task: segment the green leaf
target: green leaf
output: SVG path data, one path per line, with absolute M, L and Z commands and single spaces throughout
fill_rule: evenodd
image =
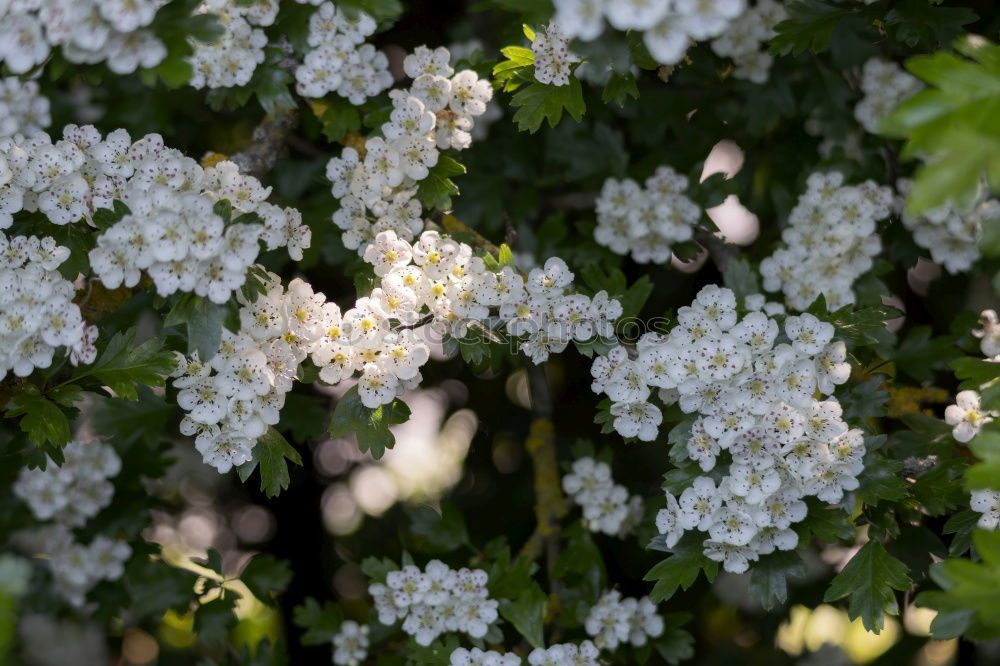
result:
M 342 614 L 338 606 L 328 600 L 321 606 L 314 598 L 307 598 L 303 604 L 294 608 L 293 613 L 293 622 L 298 626 L 306 630 L 299 640 L 304 645 L 318 645 L 329 644 L 338 630 L 343 618 Z
M 506 599 L 500 599 L 499 611 L 502 617 L 509 621 L 514 627 L 528 642 L 534 648 L 544 647 L 543 622 L 549 599 L 536 582 L 532 584 L 514 600 Z
M 898 40 L 911 47 L 922 44 L 931 49 L 946 45 L 962 33 L 962 26 L 972 23 L 978 18 L 975 12 L 965 7 L 947 7 L 939 6 L 925 0 L 897 0 L 892 4 L 892 8 L 886 15 L 885 20 L 890 32 Z
M 338 401 L 328 430 L 331 437 L 343 437 L 355 433 L 360 451 L 369 452 L 376 459 L 381 458 L 387 448 L 392 448 L 395 442 L 390 426 L 406 422 L 410 416 L 410 409 L 403 400 L 396 399 L 390 404 L 371 409 L 363 405 L 355 385 Z
M 206 298 L 189 294 L 183 296 L 168 313 L 164 321 L 164 326 L 185 325 L 189 355 L 197 351 L 202 362 L 210 360 L 217 353 L 221 340 L 223 327 L 235 304 L 216 304 Z
M 240 575 L 240 579 L 257 599 L 271 605 L 274 595 L 282 592 L 286 589 L 292 578 L 291 566 L 288 561 L 278 559 L 266 554 L 257 554 L 250 561 Z
M 137 618 L 160 618 L 165 611 L 169 609 L 186 612 L 199 595 L 194 591 L 198 575 L 190 571 L 173 566 L 160 559 L 141 555 L 131 559 L 126 566 L 124 580 L 127 584 L 132 601 L 128 608 Z
M 428 176 L 418 183 L 418 196 L 426 209 L 449 210 L 452 205 L 451 197 L 459 194 L 459 188 L 450 178 L 466 174 L 466 167 L 446 154 L 441 154 L 436 165 L 430 168 Z
M 686 590 L 692 586 L 703 570 L 708 580 L 713 580 L 718 571 L 718 563 L 707 558 L 702 551 L 702 537 L 694 533 L 687 533 L 674 547 L 673 554 L 656 565 L 645 574 L 643 580 L 656 582 L 649 596 L 655 604 L 673 597 L 679 587 Z
M 892 460 L 875 454 L 869 455 L 865 463 L 864 469 L 858 477 L 859 487 L 856 493 L 863 503 L 870 505 L 876 505 L 880 500 L 897 501 L 907 496 L 908 492 L 907 484 L 900 475 L 904 465 L 903 461 Z
M 951 557 L 956 557 L 962 555 L 971 547 L 973 531 L 977 524 L 980 514 L 970 509 L 966 509 L 951 516 L 942 528 L 943 534 L 954 534 L 948 548 L 948 552 Z
M 370 556 L 365 558 L 361 564 L 361 571 L 374 582 L 384 583 L 388 573 L 399 569 L 399 567 L 395 562 L 388 558 L 379 558 Z
M 462 514 L 451 504 L 443 503 L 440 514 L 431 507 L 426 505 L 421 506 L 409 511 L 411 523 L 410 530 L 421 539 L 420 544 L 420 550 L 427 552 L 446 552 L 453 551 L 461 547 L 471 545 Z
M 842 395 L 840 400 L 843 410 L 843 418 L 848 419 L 859 419 L 886 416 L 889 394 L 884 388 L 885 379 L 880 375 L 870 380 L 852 387 L 849 391 Z
M 219 644 L 226 641 L 230 630 L 237 622 L 232 600 L 220 597 L 203 603 L 197 608 L 194 619 L 194 630 L 199 640 L 209 644 Z
M 891 556 L 878 541 L 869 541 L 854 556 L 840 573 L 832 580 L 823 600 L 829 602 L 849 597 L 848 613 L 852 620 L 860 617 L 866 630 L 879 634 L 884 626 L 884 614 L 898 615 L 898 605 L 894 591 L 905 591 L 910 589 L 911 583 L 906 565 Z
M 361 118 L 357 107 L 338 95 L 312 102 L 312 108 L 321 123 L 323 135 L 331 142 L 342 142 L 348 132 L 358 132 L 361 128 Z
M 283 431 L 290 431 L 295 442 L 300 443 L 319 437 L 325 433 L 325 421 L 329 415 L 328 400 L 325 396 L 295 393 L 286 394 L 285 403 L 281 410 L 278 428 Z
M 1000 112 L 1000 47 L 979 36 L 968 35 L 954 45 L 965 58 L 947 51 L 915 57 L 907 62 L 907 69 L 928 84 L 928 88 L 908 98 L 882 121 L 881 129 L 887 135 L 906 139 L 902 153 L 905 158 L 920 157 L 924 163 L 916 172 L 907 202 L 907 210 L 914 215 L 950 201 L 963 205 L 970 202 L 978 195 L 981 179 L 985 175 L 994 189 L 1000 188 L 1000 126 L 995 122 Z
M 725 286 L 734 292 L 737 298 L 741 302 L 749 295 L 761 293 L 759 286 L 756 272 L 745 257 L 739 257 L 729 261 L 723 271 L 723 278 Z
M 758 562 L 754 564 L 750 577 L 749 586 L 749 592 L 752 597 L 758 600 L 764 609 L 769 611 L 785 603 L 788 597 L 787 584 L 787 577 L 800 577 L 805 575 L 807 570 L 805 563 L 795 551 L 777 551 L 769 555 L 762 556 Z
M 613 70 L 602 92 L 602 101 L 606 104 L 613 100 L 619 107 L 624 108 L 627 98 L 631 97 L 635 99 L 639 99 L 639 92 L 634 75 L 630 71 L 622 74 Z
M 627 320 L 638 316 L 646 302 L 652 293 L 654 288 L 653 284 L 647 275 L 643 275 L 638 279 L 618 298 L 622 306 L 622 314 L 620 319 Z
M 165 378 L 174 368 L 176 362 L 172 353 L 162 349 L 163 339 L 156 336 L 133 348 L 137 329 L 131 328 L 124 333 L 116 333 L 105 346 L 94 363 L 88 366 L 78 366 L 71 379 L 76 380 L 94 377 L 123 399 L 134 400 L 139 398 L 134 384 L 139 383 L 155 387 L 165 386 Z
M 379 22 L 391 22 L 397 20 L 403 13 L 405 8 L 401 0 L 339 0 L 338 5 L 347 8 L 348 10 L 363 11 Z
M 252 459 L 236 469 L 243 483 L 247 480 L 255 469 L 259 468 L 261 480 L 260 489 L 269 497 L 276 497 L 282 490 L 287 489 L 290 482 L 290 475 L 286 460 L 300 466 L 302 465 L 301 456 L 275 428 L 270 427 L 254 446 Z
M 830 43 L 834 31 L 844 18 L 855 12 L 855 8 L 821 0 L 800 0 L 787 5 L 788 18 L 776 25 L 774 29 L 777 34 L 770 42 L 769 51 L 775 55 L 800 54 L 808 49 L 817 52 L 824 50 Z
M 56 446 L 63 446 L 71 440 L 71 431 L 69 421 L 65 413 L 57 404 L 38 394 L 21 391 L 13 395 L 8 402 L 4 416 L 8 418 L 22 417 L 19 423 L 20 429 L 27 434 L 30 440 L 37 445 L 41 446 L 49 442 Z
M 690 613 L 680 612 L 682 613 L 669 613 L 663 616 L 664 622 L 664 632 L 653 644 L 660 655 L 668 664 L 675 665 L 690 659 L 694 656 L 694 638 L 691 633 L 681 628 L 685 624 L 692 618 Z
M 543 121 L 547 121 L 550 127 L 555 127 L 562 117 L 564 110 L 577 122 L 581 121 L 586 109 L 580 82 L 575 76 L 571 76 L 569 85 L 555 86 L 533 82 L 513 95 L 510 104 L 517 109 L 512 118 L 520 131 L 526 131 L 533 134 L 539 130 Z

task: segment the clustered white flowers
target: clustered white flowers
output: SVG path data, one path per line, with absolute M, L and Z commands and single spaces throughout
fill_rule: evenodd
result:
M 484 570 L 463 568 L 455 570 L 438 560 L 431 560 L 422 571 L 414 565 L 406 565 L 402 569 L 389 572 L 385 584 L 373 583 L 369 587 L 380 623 L 389 626 L 402 619 L 402 631 L 412 636 L 419 645 L 427 646 L 444 632 L 463 633 L 474 639 L 485 637 L 490 625 L 498 618 L 498 601 L 489 598 L 487 587 L 488 575 Z
M 547 648 L 535 648 L 528 654 L 527 663 L 531 666 L 598 666 L 599 651 L 591 641 L 584 641 L 579 645 L 569 643 L 553 645 Z M 513 653 L 502 653 L 490 650 L 457 648 L 450 655 L 450 666 L 520 666 L 524 663 L 521 657 Z
M 970 509 L 981 514 L 977 522 L 977 526 L 982 529 L 995 530 L 1000 526 L 1000 491 L 985 489 L 980 489 L 971 491 Z
M 584 41 L 595 40 L 603 31 L 605 17 L 614 28 L 623 31 L 635 30 L 643 33 L 643 40 L 652 57 L 661 64 L 672 65 L 681 61 L 690 45 L 696 41 L 712 39 L 723 34 L 732 22 L 740 17 L 746 8 L 746 0 L 663 0 L 651 2 L 647 0 L 555 0 L 555 20 L 567 38 L 578 38 Z
M 357 310 L 368 314 L 372 320 L 357 346 L 362 353 L 366 345 L 382 340 L 390 328 L 390 319 L 408 325 L 429 317 L 431 326 L 458 339 L 465 337 L 470 330 L 503 329 L 519 342 L 519 349 L 536 364 L 544 362 L 551 353 L 561 353 L 572 340 L 582 341 L 613 335 L 613 323 L 623 313 L 620 303 L 601 291 L 592 298 L 573 291 L 573 274 L 559 257 L 549 258 L 542 267 L 532 269 L 525 280 L 512 266 L 503 266 L 496 270 L 487 269 L 484 260 L 473 255 L 471 247 L 433 231 L 425 231 L 413 246 L 390 231 L 385 231 L 365 250 L 364 259 L 373 265 L 382 282 L 369 298 L 358 301 Z M 372 377 L 384 388 L 389 401 L 391 392 L 384 384 L 387 379 L 393 385 L 391 365 L 365 363 L 360 391 L 363 400 L 367 391 L 378 393 L 367 386 Z M 414 360 L 407 356 L 400 359 L 411 364 Z M 396 354 L 391 352 L 385 360 L 390 361 Z M 427 358 L 423 353 L 417 367 Z
M 776 34 L 774 26 L 787 18 L 787 12 L 782 4 L 774 0 L 758 0 L 738 20 L 731 23 L 723 34 L 711 42 L 711 48 L 718 56 L 731 58 L 735 66 L 732 75 L 736 78 L 748 80 L 759 84 L 767 81 L 773 58 L 767 51 L 765 46 Z
M 195 88 L 223 88 L 243 86 L 249 83 L 257 66 L 264 62 L 265 57 L 264 48 L 267 44 L 267 37 L 260 28 L 270 26 L 275 20 L 279 7 L 278 0 L 256 0 L 252 3 L 238 0 L 207 0 L 197 9 L 199 13 L 216 15 L 223 29 L 222 34 L 213 42 L 208 43 L 190 39 L 194 52 L 186 58 L 192 69 L 192 75 L 188 83 Z
M 357 666 L 363 662 L 367 656 L 369 645 L 369 626 L 361 625 L 351 619 L 342 623 L 332 638 L 333 649 L 332 662 L 338 666 Z
M 636 598 L 623 598 L 618 590 L 611 590 L 606 592 L 590 610 L 584 625 L 588 634 L 593 637 L 594 647 L 614 651 L 621 644 L 630 644 L 636 647 L 644 647 L 650 638 L 657 638 L 663 633 L 664 627 L 663 619 L 656 611 L 656 606 L 648 597 Z
M 535 77 L 538 82 L 555 86 L 568 86 L 571 73 L 571 65 L 576 59 L 568 48 L 568 40 L 562 33 L 556 23 L 552 22 L 546 28 L 537 30 L 531 44 L 531 49 L 534 56 Z
M 13 487 L 14 493 L 26 503 L 37 520 L 55 522 L 34 532 L 46 557 L 57 589 L 73 606 L 82 606 L 87 592 L 100 580 L 116 580 L 122 576 L 124 562 L 131 556 L 131 549 L 125 541 L 99 536 L 86 545 L 76 542 L 70 528 L 82 526 L 111 502 L 115 488 L 109 480 L 118 474 L 122 463 L 111 446 L 97 441 L 84 442 L 73 440 L 64 449 L 65 462 L 59 467 L 49 458 L 44 469 L 22 469 Z
M 443 46 L 434 50 L 421 46 L 404 59 L 404 71 L 414 80 L 408 90 L 396 89 L 389 94 L 393 107 L 390 118 L 380 129 L 381 136 L 369 136 L 361 152 L 353 147 L 345 147 L 340 157 L 331 159 L 327 166 L 326 175 L 331 182 L 333 195 L 341 205 L 332 218 L 336 226 L 343 230 L 342 239 L 345 246 L 362 254 L 375 235 L 382 231 L 391 230 L 404 240 L 411 241 L 424 227 L 421 203 L 416 199 L 417 185 L 439 161 L 439 150 L 450 149 L 463 150 L 471 145 L 471 132 L 475 118 L 484 114 L 492 97 L 492 86 L 470 69 L 455 73 L 449 62 L 450 54 Z
M 117 74 L 129 74 L 139 67 L 148 68 L 158 65 L 167 55 L 166 46 L 150 31 L 145 29 L 153 20 L 158 10 L 167 0 L 32 0 L 25 2 L 7 2 L 0 6 L 0 62 L 15 74 L 22 74 L 45 62 L 53 48 L 60 46 L 63 56 L 71 63 L 92 64 L 104 61 L 110 70 Z
M 881 250 L 881 241 L 876 232 L 876 222 L 888 218 L 893 204 L 893 191 L 870 180 L 855 186 L 843 185 L 843 176 L 840 172 L 818 173 L 809 175 L 806 189 L 789 215 L 788 225 L 782 232 L 783 245 L 760 263 L 765 291 L 783 291 L 786 304 L 796 310 L 805 310 L 822 293 L 831 311 L 856 301 L 851 286 L 859 276 L 871 268 L 874 258 Z
M 989 198 L 987 189 L 983 187 L 975 201 L 963 206 L 950 202 L 915 215 L 906 212 L 905 199 L 913 183 L 907 179 L 899 179 L 896 186 L 900 194 L 895 205 L 901 216 L 904 226 L 912 232 L 915 243 L 929 251 L 934 262 L 939 264 L 952 274 L 968 271 L 980 257 L 978 245 L 985 226 L 1000 220 L 1000 200 Z
M 734 292 L 710 284 L 700 291 L 692 305 L 678 309 L 678 323 L 666 337 L 649 332 L 639 340 L 633 359 L 621 346 L 594 361 L 594 390 L 606 393 L 613 401 L 614 428 L 624 436 L 653 441 L 662 418 L 659 409 L 648 401 L 654 387 L 665 402 L 676 399 L 683 413 L 697 414 L 680 456 L 696 462 L 705 473 L 728 464 L 718 486 L 711 476 L 697 477 L 678 499 L 667 493 L 667 507 L 657 516 L 657 527 L 671 548 L 687 530 L 698 529 L 710 535 L 703 545 L 706 556 L 723 563 L 727 571 L 742 573 L 758 555 L 796 547 L 797 537 L 789 526 L 807 515 L 803 496 L 813 495 L 828 503 L 839 502 L 845 491 L 857 489 L 865 447 L 861 430 L 848 430 L 839 402 L 832 395 L 836 386 L 849 379 L 845 343 L 833 340 L 834 327 L 809 314 L 787 317 L 782 328 L 777 320 L 756 309 L 739 318 Z
M 673 245 L 693 238 L 693 229 L 700 219 L 702 212 L 699 206 L 684 194 L 689 180 L 668 166 L 660 166 L 645 182 L 644 188 L 630 178 L 622 180 L 606 179 L 596 203 L 597 223 L 594 233 L 596 242 L 618 254 L 631 256 L 636 262 L 661 264 L 670 260 Z
M 270 425 L 277 425 L 286 394 L 291 388 L 299 365 L 341 321 L 336 304 L 327 304 L 322 293 L 316 295 L 308 284 L 300 279 L 293 280 L 285 291 L 277 276 L 270 275 L 264 286 L 265 292 L 249 304 L 239 295 L 242 306 L 239 313 L 241 328 L 237 334 L 223 328 L 219 350 L 209 361 L 202 361 L 196 351 L 189 358 L 179 354 L 173 374 L 178 405 L 187 412 L 180 425 L 182 434 L 195 436 L 195 443 L 205 462 L 223 473 L 250 460 L 254 446 Z
M 484 650 L 475 647 L 468 649 L 459 647 L 450 654 L 450 666 L 520 666 L 523 662 L 519 656 L 513 653 L 502 653 L 490 650 Z
M 69 257 L 69 250 L 56 244 L 51 237 L 9 236 L 0 231 L 0 380 L 11 370 L 19 377 L 27 376 L 36 368 L 50 367 L 57 347 L 66 347 L 72 364 L 92 362 L 96 356 L 95 342 L 98 329 L 85 323 L 78 305 L 73 302 L 76 287 L 55 269 Z
M 370 44 L 365 43 L 365 39 L 375 31 L 376 21 L 365 12 L 359 12 L 353 17 L 329 2 L 324 2 L 309 19 L 308 45 L 313 48 L 304 56 L 304 63 L 295 70 L 298 92 L 306 97 L 319 98 L 332 91 L 345 98 L 355 105 L 363 104 L 367 98 L 378 94 L 391 86 L 394 79 L 388 69 L 388 58 Z
M 244 282 L 247 269 L 256 260 L 262 240 L 269 249 L 287 245 L 290 257 L 299 259 L 312 238 L 298 211 L 264 202 L 270 191 L 254 177 L 240 174 L 236 165 L 226 160 L 206 169 L 176 150 L 166 147 L 158 134 L 149 134 L 133 143 L 127 130 L 117 129 L 104 137 L 92 126 L 66 125 L 62 139 L 54 143 L 44 132 L 22 141 L 0 140 L 0 228 L 10 227 L 16 212 L 40 210 L 53 224 L 63 225 L 83 220 L 95 227 L 94 214 L 98 209 L 111 209 L 116 199 L 125 203 L 130 212 L 98 236 L 96 247 L 88 253 L 92 269 L 106 287 L 136 286 L 144 269 L 154 281 L 159 295 L 166 296 L 177 291 L 192 292 L 223 304 Z M 264 222 L 227 224 L 212 208 L 219 199 L 229 200 L 236 214 L 256 213 Z
M 920 81 L 908 73 L 895 63 L 879 57 L 872 57 L 862 67 L 860 85 L 863 96 L 854 109 L 855 118 L 869 133 L 877 133 L 880 121 L 885 116 L 903 100 L 921 88 Z
M 53 520 L 70 527 L 79 527 L 109 504 L 114 492 L 113 486 L 109 480 L 117 475 L 121 468 L 121 460 L 111 446 L 97 441 L 83 442 L 74 439 L 63 448 L 65 460 L 60 467 L 48 458 L 45 468 L 22 469 L 13 487 L 13 492 L 27 504 L 36 518 L 40 520 Z
M 642 498 L 637 495 L 630 497 L 626 487 L 614 483 L 609 465 L 589 457 L 582 457 L 573 462 L 572 472 L 562 477 L 562 487 L 575 503 L 581 506 L 586 526 L 592 531 L 611 535 L 624 536 L 641 520 L 643 508 Z
M 42 130 L 51 123 L 49 99 L 40 94 L 38 82 L 30 80 L 23 81 L 15 77 L 0 78 L 0 139 L 17 135 L 30 136 Z

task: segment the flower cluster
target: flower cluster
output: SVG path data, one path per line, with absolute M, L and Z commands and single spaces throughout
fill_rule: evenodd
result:
M 721 57 L 728 57 L 733 60 L 735 67 L 732 74 L 735 78 L 748 80 L 758 84 L 766 82 L 774 58 L 762 47 L 776 35 L 774 27 L 787 17 L 787 12 L 783 5 L 775 0 L 758 0 L 738 20 L 731 23 L 724 33 L 711 42 L 711 49 Z
M 587 632 L 593 639 L 593 644 L 596 648 L 614 651 L 621 644 L 630 644 L 636 647 L 641 647 L 647 644 L 649 638 L 657 638 L 663 633 L 664 625 L 662 617 L 657 614 L 655 605 L 648 597 L 638 598 L 623 598 L 618 590 L 610 590 L 590 609 L 584 625 Z
M 490 650 L 484 650 L 473 647 L 472 649 L 460 648 L 455 649 L 450 655 L 450 666 L 521 666 L 522 660 L 519 656 L 513 653 L 501 653 Z
M 256 260 L 262 240 L 269 249 L 287 245 L 290 256 L 300 260 L 302 249 L 310 244 L 310 233 L 297 210 L 279 207 L 263 200 L 271 193 L 254 177 L 240 174 L 236 165 L 226 160 L 206 169 L 176 150 L 164 146 L 161 136 L 152 133 L 134 142 L 126 130 L 118 129 L 104 137 L 92 126 L 67 125 L 60 140 L 53 143 L 48 135 L 41 132 L 26 140 L 0 142 L 0 228 L 10 227 L 15 212 L 40 210 L 52 223 L 62 225 L 83 220 L 97 227 L 93 214 L 100 209 L 111 209 L 116 199 L 125 203 L 129 212 L 99 236 L 96 247 L 89 253 L 91 267 L 107 288 L 136 285 L 143 269 L 151 276 L 161 297 L 179 291 L 192 292 L 223 304 L 244 282 L 247 269 Z M 212 209 L 219 199 L 227 199 L 238 214 L 256 214 L 246 223 L 229 224 Z
M 570 64 L 576 59 L 568 49 L 568 40 L 560 31 L 557 24 L 553 22 L 545 29 L 539 29 L 535 34 L 531 44 L 531 49 L 534 56 L 535 77 L 540 83 L 561 86 L 568 85 L 571 72 Z
M 332 638 L 333 649 L 332 662 L 338 666 L 359 666 L 367 657 L 369 645 L 369 627 L 365 625 L 359 625 L 356 621 L 348 620 L 342 623 Z
M 326 303 L 324 294 L 315 294 L 307 282 L 294 279 L 285 291 L 276 275 L 270 275 L 263 292 L 252 304 L 239 297 L 243 304 L 239 311 L 240 329 L 236 334 L 224 328 L 218 351 L 210 360 L 203 362 L 195 351 L 189 358 L 179 354 L 173 374 L 178 405 L 187 412 L 180 425 L 182 434 L 196 437 L 195 443 L 205 462 L 223 473 L 251 459 L 253 447 L 269 426 L 277 424 L 286 394 L 290 391 L 300 363 L 340 322 L 338 306 Z
M 35 81 L 23 81 L 15 77 L 0 78 L 0 139 L 16 135 L 29 136 L 41 131 L 51 123 L 49 99 L 39 93 L 39 84 Z
M 900 213 L 904 226 L 912 232 L 915 243 L 928 250 L 933 261 L 941 265 L 951 274 L 968 271 L 980 257 L 978 243 L 985 227 L 1000 220 L 1000 201 L 988 197 L 988 192 L 984 187 L 975 201 L 963 207 L 952 203 L 943 204 L 915 216 L 905 211 L 905 199 L 913 183 L 907 179 L 901 179 L 896 183 L 900 195 L 896 202 L 896 209 Z
M 99 535 L 88 544 L 77 542 L 72 532 L 65 525 L 52 525 L 37 530 L 35 536 L 40 538 L 37 551 L 44 555 L 52 575 L 56 591 L 74 607 L 84 606 L 86 593 L 102 580 L 114 581 L 122 578 L 125 563 L 131 556 L 133 550 L 125 540 Z
M 528 655 L 528 666 L 599 666 L 599 651 L 592 641 L 586 640 L 578 645 L 570 643 L 556 644 L 546 648 L 535 648 Z
M 389 319 L 408 325 L 430 316 L 431 327 L 459 339 L 465 337 L 471 327 L 503 329 L 519 343 L 519 349 L 536 364 L 544 362 L 551 353 L 561 353 L 572 340 L 582 341 L 613 335 L 613 323 L 622 313 L 621 304 L 601 291 L 592 298 L 572 291 L 573 274 L 559 257 L 548 258 L 543 267 L 532 269 L 525 280 L 511 265 L 489 270 L 482 259 L 473 255 L 471 247 L 431 231 L 424 232 L 413 246 L 389 231 L 380 233 L 365 252 L 364 259 L 372 264 L 382 283 L 369 298 L 358 302 L 356 309 L 370 313 L 372 324 L 362 341 L 381 339 L 388 330 Z M 366 364 L 360 393 L 365 396 L 369 368 Z M 372 374 L 381 380 L 388 372 L 376 374 L 373 367 Z
M 188 83 L 195 88 L 223 88 L 243 86 L 249 83 L 257 66 L 265 61 L 264 48 L 267 44 L 267 37 L 260 28 L 270 26 L 275 20 L 279 7 L 278 0 L 260 0 L 253 2 L 242 2 L 238 0 L 206 0 L 198 9 L 199 13 L 216 15 L 223 28 L 222 34 L 213 42 L 207 43 L 192 39 L 193 53 L 186 58 L 192 69 L 192 75 Z
M 832 395 L 836 385 L 846 382 L 850 373 L 844 342 L 833 341 L 834 326 L 808 314 L 786 317 L 783 328 L 763 312 L 751 311 L 739 319 L 734 293 L 711 284 L 700 291 L 692 305 L 678 309 L 678 324 L 664 337 L 649 333 L 637 344 L 637 357 L 631 361 L 623 350 L 594 362 L 595 383 L 622 407 L 615 428 L 634 433 L 632 419 L 650 429 L 647 439 L 654 439 L 660 411 L 647 401 L 652 387 L 659 388 L 661 400 L 678 399 L 680 410 L 696 416 L 670 456 L 677 462 L 692 460 L 705 472 L 724 470 L 718 485 L 711 476 L 698 476 L 678 499 L 667 493 L 667 508 L 659 512 L 655 525 L 672 548 L 686 531 L 696 529 L 710 534 L 703 547 L 707 557 L 722 562 L 727 571 L 741 573 L 761 554 L 794 548 L 799 540 L 790 525 L 806 517 L 805 496 L 815 496 L 827 503 L 839 502 L 845 491 L 856 489 L 866 447 L 861 430 L 848 430 L 839 402 Z M 630 419 L 622 429 L 620 419 Z M 830 396 L 818 401 L 814 395 Z
M 597 242 L 618 254 L 631 256 L 636 262 L 661 264 L 670 260 L 673 244 L 689 240 L 693 237 L 693 228 L 699 221 L 702 211 L 684 192 L 688 185 L 688 179 L 667 166 L 660 166 L 645 182 L 644 188 L 632 179 L 619 180 L 608 178 L 596 203 L 597 223 L 594 234 Z
M 977 526 L 982 529 L 995 530 L 1000 526 L 1000 491 L 985 489 L 971 491 L 970 509 L 981 514 L 977 522 Z
M 63 448 L 64 461 L 61 467 L 48 458 L 45 468 L 22 469 L 13 487 L 13 492 L 27 504 L 36 518 L 40 520 L 53 520 L 70 527 L 79 527 L 109 504 L 115 489 L 109 480 L 117 475 L 121 468 L 121 461 L 111 446 L 97 441 L 81 442 L 74 439 Z
M 27 2 L 5 3 L 0 12 L 0 61 L 13 73 L 22 74 L 45 62 L 54 47 L 61 46 L 62 55 L 73 64 L 93 64 L 104 61 L 110 70 L 117 74 L 129 74 L 139 67 L 148 68 L 158 65 L 167 55 L 165 45 L 146 28 L 153 20 L 158 10 L 167 0 L 75 0 L 68 2 L 57 0 L 36 0 Z
M 57 347 L 67 347 L 72 364 L 92 362 L 97 354 L 93 344 L 97 337 L 97 328 L 86 323 L 77 304 L 73 302 L 76 288 L 55 269 L 69 257 L 69 249 L 57 245 L 52 238 L 9 236 L 0 231 L 0 380 L 11 370 L 19 377 L 27 376 L 36 368 L 50 367 Z
M 855 186 L 844 185 L 842 173 L 818 173 L 809 175 L 806 189 L 789 215 L 788 225 L 781 234 L 785 244 L 759 264 L 766 291 L 782 291 L 787 305 L 796 310 L 805 310 L 820 294 L 824 295 L 828 307 L 833 310 L 854 302 L 853 282 L 872 267 L 873 258 L 881 251 L 881 241 L 876 232 L 876 222 L 888 218 L 893 204 L 893 191 L 870 180 Z
M 605 17 L 614 28 L 623 31 L 633 30 L 642 32 L 644 42 L 653 58 L 662 64 L 669 65 L 680 63 L 690 44 L 695 41 L 711 39 L 722 35 L 733 21 L 742 15 L 746 7 L 746 0 L 676 0 L 671 2 L 642 0 L 555 0 L 555 20 L 568 38 L 578 38 L 584 41 L 595 40 L 603 31 Z
M 402 631 L 412 636 L 419 645 L 427 646 L 443 632 L 461 632 L 476 640 L 485 636 L 489 627 L 498 617 L 498 602 L 488 597 L 488 575 L 484 570 L 463 568 L 455 571 L 438 560 L 431 560 L 422 573 L 418 567 L 410 565 L 388 573 L 385 584 L 373 583 L 369 587 L 380 623 L 389 626 L 402 619 Z
M 74 439 L 64 449 L 64 463 L 59 467 L 49 458 L 44 469 L 22 469 L 13 487 L 14 493 L 27 504 L 36 519 L 56 522 L 35 532 L 40 541 L 37 546 L 46 556 L 58 591 L 73 605 L 82 606 L 87 591 L 101 580 L 116 580 L 122 575 L 124 563 L 132 553 L 125 541 L 98 536 L 88 545 L 76 543 L 70 528 L 79 527 L 110 504 L 115 489 L 110 481 L 121 470 L 121 461 L 111 446 L 97 441 L 81 442 Z
M 643 508 L 642 498 L 636 495 L 630 498 L 626 487 L 614 483 L 609 465 L 589 457 L 574 460 L 571 473 L 562 477 L 562 488 L 582 508 L 585 523 L 590 530 L 611 535 L 624 536 L 641 520 Z
M 342 239 L 345 246 L 362 254 L 375 235 L 382 231 L 391 230 L 404 240 L 411 241 L 424 227 L 420 202 L 416 199 L 417 185 L 438 162 L 440 150 L 451 148 L 461 150 L 470 147 L 474 118 L 484 114 L 492 97 L 492 87 L 470 69 L 454 74 L 448 50 L 442 47 L 432 50 L 422 45 L 404 59 L 405 73 L 414 80 L 408 90 L 393 90 L 390 94 L 393 108 L 389 120 L 380 127 L 381 136 L 368 137 L 362 152 L 352 147 L 346 147 L 339 158 L 330 159 L 325 174 L 332 184 L 332 193 L 341 205 L 332 218 L 336 226 L 343 230 Z
M 527 663 L 531 666 L 598 666 L 599 651 L 591 641 L 585 641 L 579 645 L 567 643 L 553 645 L 547 648 L 535 648 L 528 654 Z M 520 666 L 524 663 L 521 657 L 513 653 L 502 653 L 490 650 L 458 648 L 450 654 L 450 666 Z
M 329 2 L 324 2 L 310 18 L 308 40 L 311 50 L 304 56 L 304 63 L 295 70 L 298 92 L 305 97 L 318 98 L 332 91 L 345 98 L 355 105 L 363 104 L 367 98 L 377 95 L 392 85 L 393 78 L 388 69 L 388 58 L 364 40 L 376 29 L 375 19 L 363 12 L 357 12 L 353 18 Z
M 885 116 L 904 99 L 921 88 L 920 81 L 908 73 L 895 63 L 878 57 L 873 57 L 863 65 L 860 84 L 863 96 L 854 109 L 855 117 L 864 129 L 871 133 L 877 133 L 880 121 Z

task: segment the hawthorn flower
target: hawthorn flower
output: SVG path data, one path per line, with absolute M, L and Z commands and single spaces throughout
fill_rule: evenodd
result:
M 953 426 L 953 436 L 958 442 L 966 443 L 976 436 L 981 430 L 983 426 L 993 421 L 996 414 L 993 410 L 982 410 L 980 394 L 972 390 L 965 390 L 958 393 L 956 397 L 956 404 L 950 405 L 945 409 L 945 421 L 948 425 Z

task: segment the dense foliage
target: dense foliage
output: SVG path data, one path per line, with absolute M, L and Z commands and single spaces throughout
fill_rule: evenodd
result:
M 0 663 L 501 665 L 804 663 L 993 664 L 1000 630 L 1000 323 L 1000 12 L 987 0 L 484 0 L 450 3 L 390 0 L 33 0 L 0 5 L 0 505 Z

